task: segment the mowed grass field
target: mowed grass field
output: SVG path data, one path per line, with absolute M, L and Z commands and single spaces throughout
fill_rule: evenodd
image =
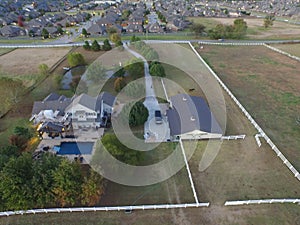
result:
M 291 24 L 284 22 L 278 21 L 274 21 L 273 26 L 267 29 L 263 27 L 263 18 L 241 17 L 243 19 L 247 22 L 248 29 L 246 38 L 253 39 L 283 39 L 300 38 L 300 25 Z M 195 17 L 189 17 L 190 22 L 192 20 L 196 23 L 200 23 L 206 26 L 207 30 L 214 28 L 217 24 L 221 23 L 229 25 L 233 23 L 236 18 L 215 18 Z
M 295 120 L 299 118 L 300 106 L 300 83 L 299 74 L 300 66 L 299 62 L 272 51 L 262 46 L 241 47 L 225 46 L 221 47 L 213 46 L 207 46 L 199 52 L 211 66 L 230 89 L 279 148 L 297 169 L 300 170 L 300 150 L 299 152 L 300 141 L 299 137 L 300 133 L 300 127 Z

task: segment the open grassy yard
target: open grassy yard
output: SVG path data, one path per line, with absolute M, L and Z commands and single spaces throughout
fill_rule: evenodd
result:
M 300 167 L 300 154 L 299 150 L 300 142 L 299 136 L 300 132 L 300 128 L 296 121 L 299 117 L 300 107 L 300 92 L 299 88 L 300 84 L 299 74 L 300 66 L 299 62 L 274 52 L 264 47 L 221 47 L 206 46 L 200 53 L 208 62 L 250 113 L 284 154 L 299 171 Z
M 291 54 L 295 56 L 300 57 L 300 44 L 273 44 L 275 45 L 271 45 L 274 47 Z

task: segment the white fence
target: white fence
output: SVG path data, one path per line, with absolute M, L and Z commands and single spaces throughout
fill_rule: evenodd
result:
M 186 204 L 171 204 L 153 205 L 149 205 L 127 206 L 123 206 L 101 207 L 88 207 L 66 208 L 60 208 L 38 209 L 26 210 L 12 211 L 0 212 L 0 217 L 3 216 L 19 215 L 28 214 L 49 213 L 53 213 L 74 212 L 87 212 L 108 211 L 115 211 L 136 210 L 142 210 L 169 209 L 184 208 L 209 207 L 209 203 L 188 203 Z
M 251 116 L 237 99 L 222 81 L 218 76 L 208 65 L 202 58 L 192 45 L 193 44 L 189 43 L 190 46 L 194 52 L 198 57 L 201 61 L 211 73 L 219 83 L 222 87 L 228 94 L 231 98 L 238 106 L 240 109 L 259 133 L 266 141 L 270 146 L 272 149 L 283 162 L 294 175 L 300 182 L 300 175 L 299 173 L 280 151 L 262 129 Z
M 300 61 L 300 58 L 291 54 L 281 50 L 269 45 L 265 44 L 264 45 L 264 46 L 274 51 L 289 57 L 295 60 Z
M 259 138 L 262 137 L 261 134 L 256 134 L 255 137 L 255 139 L 257 143 L 258 147 L 261 147 L 261 142 Z
M 223 136 L 222 135 L 221 140 L 234 140 L 241 139 L 245 139 L 246 135 L 237 135 L 233 136 Z
M 289 203 L 300 204 L 300 199 L 263 199 L 259 200 L 251 200 L 233 201 L 227 201 L 225 202 L 225 206 L 238 206 L 242 205 L 257 204 L 264 204 L 281 203 Z
M 197 204 L 199 204 L 198 198 L 196 193 L 192 177 L 188 163 L 185 153 L 185 152 L 181 138 L 179 141 L 181 149 L 182 149 L 182 152 L 186 166 L 186 167 L 190 181 L 191 186 L 193 193 L 196 203 Z
M 0 44 L 0 48 L 45 48 L 68 47 L 77 47 L 82 46 L 85 44 L 83 43 L 67 43 L 65 44 Z
M 198 44 L 201 45 L 219 45 L 236 46 L 255 46 L 264 45 L 264 43 L 262 42 L 215 42 L 203 41 L 199 41 Z

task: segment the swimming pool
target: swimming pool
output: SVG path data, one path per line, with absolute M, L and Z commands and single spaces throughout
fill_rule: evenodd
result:
M 55 146 L 54 150 L 56 151 L 58 155 L 84 155 L 91 154 L 92 152 L 94 143 L 92 142 L 61 142 L 60 146 Z

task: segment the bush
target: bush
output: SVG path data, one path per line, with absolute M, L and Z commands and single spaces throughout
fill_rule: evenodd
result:
M 73 53 L 68 54 L 67 59 L 68 62 L 70 67 L 74 67 L 80 65 L 85 65 L 85 61 L 83 56 L 81 56 L 83 55 L 77 52 L 73 52 Z
M 122 89 L 123 88 L 126 86 L 126 82 L 124 78 L 123 77 L 120 77 L 116 78 L 116 79 L 114 83 L 114 88 L 116 92 L 120 92 Z

